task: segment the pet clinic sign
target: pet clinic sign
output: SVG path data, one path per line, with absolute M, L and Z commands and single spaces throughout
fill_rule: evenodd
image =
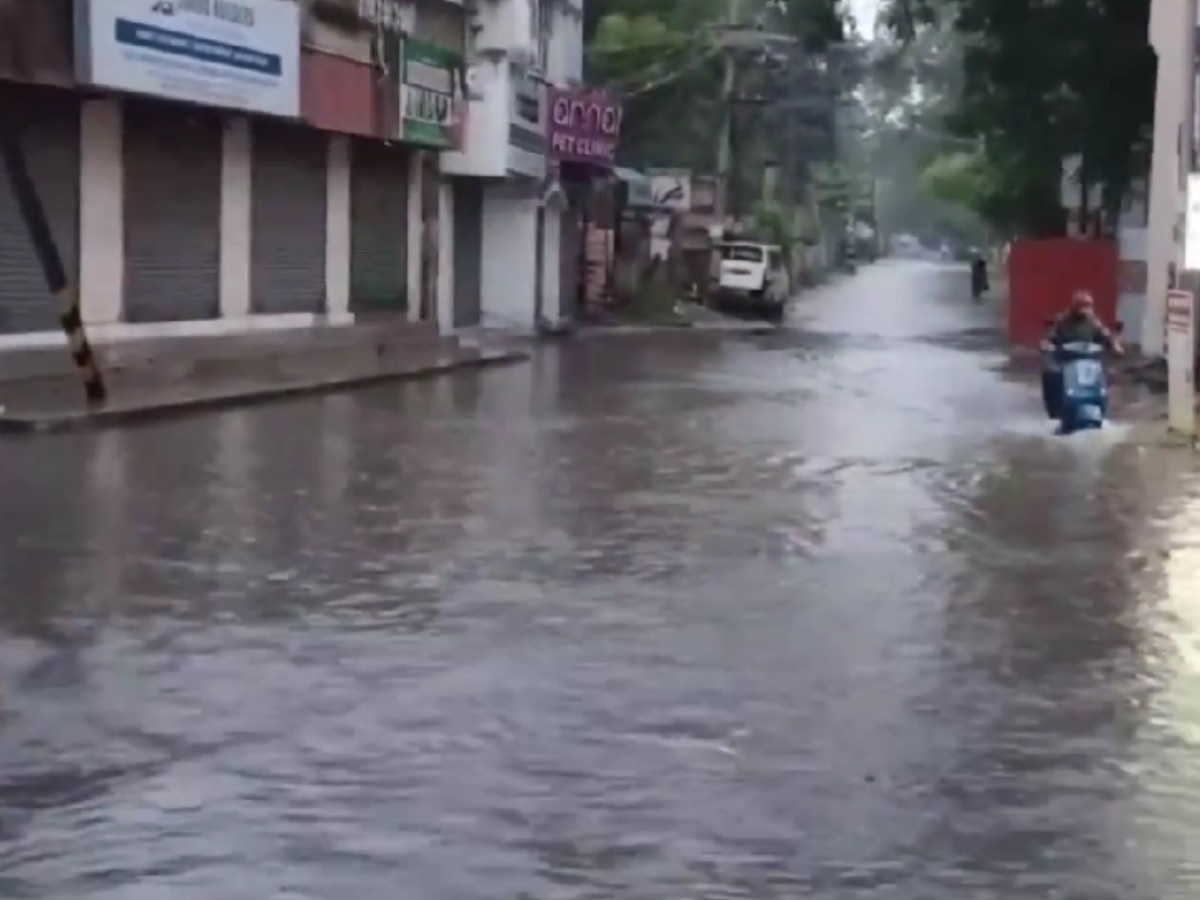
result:
M 549 96 L 550 110 L 549 136 L 551 157 L 563 162 L 583 163 L 610 170 L 614 165 L 620 132 L 622 113 L 620 100 L 605 91 L 587 91 L 567 89 L 551 89 Z
M 80 81 L 113 90 L 156 96 L 204 105 L 286 117 L 299 116 L 300 5 L 288 0 L 77 0 L 77 64 Z

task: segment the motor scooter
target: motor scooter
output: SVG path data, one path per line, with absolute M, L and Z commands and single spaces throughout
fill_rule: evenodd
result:
M 1102 359 L 1104 348 L 1098 344 L 1087 342 L 1056 343 L 1045 339 L 1041 344 L 1042 358 L 1042 390 L 1044 406 L 1048 417 L 1059 422 L 1059 434 L 1069 435 L 1078 431 L 1102 428 L 1108 417 L 1108 392 L 1107 379 Z

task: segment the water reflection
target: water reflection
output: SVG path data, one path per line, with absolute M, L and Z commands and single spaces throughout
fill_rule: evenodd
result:
M 0 481 L 5 517 L 24 526 L 0 535 L 0 613 L 4 709 L 0 730 L 0 892 L 3 896 L 473 898 L 748 897 L 1187 896 L 1194 809 L 1193 618 L 1188 594 L 1193 462 L 1118 438 L 1065 442 L 1047 436 L 1032 387 L 1001 367 L 977 337 L 981 310 L 963 306 L 950 272 L 881 267 L 807 297 L 798 328 L 764 337 L 644 338 L 549 347 L 529 366 L 235 412 L 129 431 L 13 445 Z

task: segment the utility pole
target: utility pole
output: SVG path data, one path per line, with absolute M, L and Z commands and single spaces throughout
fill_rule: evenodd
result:
M 732 136 L 734 113 L 734 105 L 737 77 L 735 50 L 738 43 L 731 39 L 739 24 L 740 0 L 727 0 L 725 32 L 722 36 L 724 70 L 721 95 L 721 122 L 717 135 L 716 166 L 717 172 L 714 209 L 718 223 L 723 227 L 728 213 L 732 160 Z
M 1168 422 L 1170 429 L 1189 438 L 1194 446 L 1197 438 L 1196 387 L 1197 296 L 1200 291 L 1200 109 L 1200 62 L 1196 40 L 1200 33 L 1200 2 L 1190 0 L 1189 26 L 1185 31 L 1185 95 L 1188 99 L 1184 110 L 1181 147 L 1180 190 L 1182 197 L 1182 240 L 1176 255 L 1176 275 L 1169 287 L 1164 313 L 1164 346 L 1168 369 Z M 1147 302 L 1152 305 L 1158 299 L 1150 297 Z
M 719 42 L 724 64 L 721 95 L 721 122 L 716 134 L 716 186 L 714 207 L 717 218 L 723 224 L 730 211 L 731 186 L 734 178 L 733 138 L 734 110 L 738 101 L 738 52 L 748 49 L 761 49 L 773 45 L 793 46 L 797 41 L 790 35 L 766 31 L 760 25 L 748 26 L 742 20 L 742 0 L 726 0 L 726 17 L 719 30 Z
M 47 289 L 61 303 L 59 321 L 67 340 L 69 350 L 83 381 L 88 406 L 100 406 L 108 400 L 106 386 L 84 328 L 78 289 L 68 276 L 37 190 L 29 171 L 26 157 L 16 122 L 0 110 L 0 162 L 6 171 L 17 207 L 36 256 L 42 269 Z

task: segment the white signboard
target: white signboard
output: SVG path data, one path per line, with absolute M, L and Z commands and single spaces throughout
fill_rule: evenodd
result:
M 660 169 L 649 171 L 655 206 L 675 212 L 688 212 L 691 208 L 691 171 L 684 169 Z
M 1189 436 L 1194 436 L 1196 432 L 1194 357 L 1196 349 L 1195 342 L 1195 311 L 1193 294 L 1185 291 L 1169 291 L 1167 300 L 1168 423 L 1171 430 Z
M 1186 194 L 1186 210 L 1184 218 L 1184 252 L 1183 269 L 1194 270 L 1200 269 L 1200 173 L 1193 173 L 1188 176 Z
M 288 0 L 82 0 L 77 41 L 81 80 L 97 86 L 200 104 L 287 117 L 299 117 L 300 5 Z

